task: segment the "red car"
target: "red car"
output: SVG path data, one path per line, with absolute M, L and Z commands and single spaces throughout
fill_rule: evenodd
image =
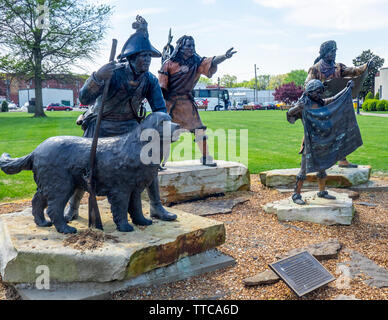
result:
M 46 108 L 47 111 L 72 111 L 73 109 L 72 107 L 63 105 L 64 104 L 56 103 L 50 103 Z

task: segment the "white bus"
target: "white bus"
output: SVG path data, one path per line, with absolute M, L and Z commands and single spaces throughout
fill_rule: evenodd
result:
M 193 92 L 194 98 L 198 106 L 198 110 L 212 110 L 214 111 L 227 110 L 230 105 L 229 93 L 227 89 L 221 88 L 203 88 L 201 89 L 194 89 Z
M 227 89 L 221 88 L 220 89 L 216 88 L 206 88 L 202 89 L 195 89 L 192 91 L 194 98 L 199 110 L 210 110 L 215 111 L 226 110 L 230 107 L 229 93 Z M 146 98 L 143 102 L 143 106 L 145 107 L 147 112 L 152 112 L 151 108 Z

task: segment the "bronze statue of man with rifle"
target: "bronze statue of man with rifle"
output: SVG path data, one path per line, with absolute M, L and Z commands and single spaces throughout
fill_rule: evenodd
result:
M 82 125 L 84 132 L 84 137 L 93 137 L 98 128 L 98 137 L 112 137 L 128 133 L 136 128 L 145 116 L 145 110 L 141 103 L 146 97 L 151 107 L 153 112 L 166 112 L 166 107 L 157 78 L 148 71 L 152 57 L 161 57 L 161 53 L 150 44 L 146 21 L 138 15 L 132 26 L 136 31 L 127 41 L 118 57 L 119 63 L 112 61 L 102 67 L 98 71 L 93 73 L 85 83 L 80 92 L 80 103 L 93 106 L 85 115 L 77 120 L 77 124 Z M 177 216 L 169 212 L 162 206 L 160 199 L 158 177 L 146 188 L 150 199 L 150 213 L 151 217 L 167 221 L 175 220 Z M 69 201 L 69 205 L 65 213 L 66 222 L 77 218 L 79 205 L 84 193 L 82 189 L 77 189 Z M 149 225 L 152 221 L 144 218 L 140 224 Z M 102 108 L 100 124 L 98 120 L 98 115 Z M 106 89 L 105 98 L 103 93 Z

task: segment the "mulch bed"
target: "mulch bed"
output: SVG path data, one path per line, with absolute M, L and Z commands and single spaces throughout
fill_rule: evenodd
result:
M 222 252 L 233 257 L 237 261 L 236 265 L 220 270 L 173 283 L 152 287 L 133 289 L 111 295 L 113 299 L 119 300 L 160 299 L 164 300 L 177 299 L 218 299 L 225 300 L 229 299 L 264 300 L 331 300 L 340 295 L 354 296 L 358 299 L 367 300 L 388 300 L 388 288 L 371 288 L 362 281 L 366 277 L 362 276 L 352 280 L 350 289 L 338 289 L 332 284 L 318 289 L 299 299 L 282 281 L 269 285 L 248 287 L 243 284 L 243 280 L 267 269 L 268 264 L 277 261 L 276 257 L 282 256 L 292 249 L 299 248 L 331 239 L 336 238 L 340 241 L 343 247 L 357 251 L 373 261 L 380 266 L 388 269 L 388 192 L 361 192 L 359 199 L 355 200 L 356 214 L 351 226 L 327 226 L 303 222 L 295 222 L 279 223 L 275 215 L 265 213 L 261 208 L 262 204 L 286 198 L 292 193 L 282 194 L 275 190 L 265 188 L 260 183 L 258 175 L 251 175 L 251 189 L 249 201 L 238 205 L 234 208 L 231 214 L 223 214 L 213 215 L 209 218 L 224 222 L 226 229 L 226 242 L 217 249 Z M 349 260 L 349 255 L 342 249 L 339 253 L 337 258 L 320 262 L 335 276 L 340 276 L 336 272 L 337 264 Z M 0 299 L 13 299 L 17 298 L 11 289 L 0 282 Z M 358 201 L 372 203 L 377 207 L 358 205 Z M 0 205 L 0 212 L 4 213 L 4 207 Z

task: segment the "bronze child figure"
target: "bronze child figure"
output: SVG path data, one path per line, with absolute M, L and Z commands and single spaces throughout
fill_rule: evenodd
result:
M 298 174 L 294 191 L 292 198 L 294 203 L 301 205 L 305 204 L 301 196 L 301 190 L 307 174 L 311 172 L 317 172 L 318 184 L 319 191 L 317 195 L 322 198 L 329 199 L 335 199 L 335 197 L 329 194 L 325 189 L 327 175 L 325 170 L 329 168 L 339 160 L 355 150 L 362 145 L 361 135 L 356 120 L 352 102 L 351 91 L 354 83 L 351 79 L 345 88 L 335 96 L 324 99 L 322 97 L 325 89 L 323 84 L 320 80 L 314 79 L 308 82 L 305 87 L 305 91 L 294 107 L 290 108 L 287 114 L 287 119 L 290 123 L 294 123 L 298 119 L 302 120 L 304 127 L 304 138 L 301 151 L 302 157 L 301 164 L 301 168 Z

